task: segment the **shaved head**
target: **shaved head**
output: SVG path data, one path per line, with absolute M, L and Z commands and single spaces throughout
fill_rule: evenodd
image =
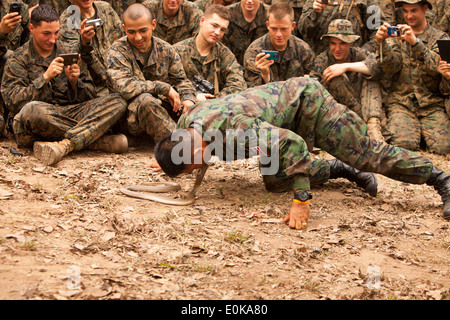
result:
M 130 20 L 135 21 L 143 17 L 147 17 L 150 23 L 153 19 L 152 15 L 149 9 L 145 6 L 139 3 L 135 3 L 131 5 L 124 11 L 122 19 L 125 24 L 125 19 L 129 19 Z

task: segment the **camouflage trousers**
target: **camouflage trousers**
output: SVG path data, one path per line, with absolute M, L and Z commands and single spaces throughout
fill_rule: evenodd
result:
M 126 115 L 120 124 L 121 130 L 133 135 L 138 136 L 142 134 L 147 134 L 156 142 L 169 135 L 176 129 L 176 121 L 178 117 L 172 110 L 170 103 L 161 101 L 150 94 L 144 93 L 135 98 L 129 103 Z
M 446 154 L 450 153 L 450 120 L 443 106 L 433 106 L 426 108 L 420 108 L 414 101 L 416 111 L 412 111 L 411 109 L 399 104 L 390 104 L 386 106 L 387 116 L 387 128 L 392 135 L 387 142 L 411 150 L 419 150 L 422 139 L 425 144 L 428 151 L 439 154 Z
M 69 139 L 72 143 L 75 151 L 81 150 L 103 135 L 122 117 L 126 110 L 127 105 L 125 100 L 121 98 L 119 94 L 110 94 L 78 104 L 63 106 L 55 105 L 39 101 L 33 101 L 26 104 L 14 118 L 13 125 L 14 132 L 21 147 L 31 147 L 35 141 L 59 141 L 65 139 Z
M 332 79 L 325 87 L 339 103 L 347 106 L 351 110 L 357 113 L 361 118 L 367 122 L 367 120 L 373 117 L 380 119 L 382 119 L 382 99 L 381 88 L 378 82 L 362 78 L 362 88 L 360 93 L 355 91 L 348 77 L 344 73 L 343 75 Z
M 420 184 L 425 183 L 430 176 L 433 166 L 429 160 L 411 151 L 382 142 L 373 140 L 368 134 L 366 123 L 354 112 L 348 109 L 343 105 L 336 103 L 330 95 L 321 102 L 328 108 L 332 105 L 333 112 L 327 112 L 319 119 L 311 119 L 315 124 L 314 128 L 309 128 L 315 135 L 315 145 L 347 164 L 364 172 L 371 172 L 381 174 L 392 179 L 409 183 Z M 273 192 L 284 192 L 294 189 L 294 192 L 308 190 L 312 186 L 322 184 L 329 180 L 330 168 L 328 161 L 323 159 L 315 159 L 310 162 L 308 178 L 309 184 L 297 184 L 294 180 L 292 175 L 288 177 L 281 169 L 276 175 L 263 175 L 263 180 L 267 189 Z M 310 157 L 307 145 L 297 151 L 303 159 Z M 320 105 L 315 106 L 319 108 L 324 108 Z

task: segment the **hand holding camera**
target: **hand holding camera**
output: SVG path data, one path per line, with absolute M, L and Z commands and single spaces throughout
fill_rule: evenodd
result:
M 412 45 L 416 43 L 417 39 L 411 27 L 408 25 L 403 24 L 395 26 L 391 26 L 387 23 L 384 23 L 378 30 L 375 37 L 376 41 L 379 43 L 390 37 L 398 38 L 406 41 Z
M 10 10 L 8 14 L 5 15 L 2 19 L 0 23 L 0 33 L 7 34 L 8 34 L 13 31 L 16 27 L 22 20 L 22 18 L 20 14 L 22 6 L 22 3 L 18 2 L 11 2 L 10 6 Z
M 86 19 L 82 21 L 80 29 L 81 39 L 82 43 L 86 45 L 90 44 L 92 39 L 95 35 L 96 28 L 100 27 L 102 23 L 102 19 L 96 19 L 88 20 Z

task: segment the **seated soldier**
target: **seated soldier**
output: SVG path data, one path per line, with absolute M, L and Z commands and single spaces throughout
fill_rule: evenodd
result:
M 0 23 L 0 77 L 2 76 L 5 65 L 8 58 L 12 53 L 16 49 L 29 40 L 29 31 L 28 27 L 29 17 L 29 6 L 21 1 L 20 12 L 10 12 L 12 0 L 3 1 L 0 7 L 0 16 L 2 17 Z M 6 122 L 8 119 L 8 110 L 5 106 L 0 96 L 0 137 L 3 135 Z
M 197 6 L 191 2 L 182 0 L 149 0 L 142 3 L 150 10 L 150 11 L 157 22 L 153 35 L 171 44 L 175 44 L 175 43 L 194 36 L 198 31 L 200 19 L 202 15 L 202 11 Z
M 258 141 L 257 147 L 264 151 L 265 155 L 260 152 L 260 166 L 266 188 L 270 191 L 277 192 L 292 191 L 294 197 L 288 214 L 284 221 L 289 221 L 290 228 L 305 229 L 310 215 L 311 186 L 336 177 L 332 172 L 328 162 L 322 159 L 314 160 L 309 152 L 315 145 L 351 166 L 363 171 L 379 173 L 393 179 L 410 183 L 431 185 L 438 191 L 444 203 L 444 219 L 450 219 L 450 175 L 433 166 L 429 160 L 410 151 L 371 139 L 366 132 L 365 122 L 343 105 L 337 103 L 327 91 L 316 80 L 307 78 L 292 78 L 283 82 L 276 82 L 253 88 L 228 96 L 201 102 L 182 115 L 177 125 L 178 129 L 155 145 L 155 157 L 162 170 L 169 176 L 176 176 L 182 173 L 189 173 L 208 164 L 212 154 L 226 160 L 235 160 L 236 156 L 248 157 L 257 155 L 251 141 Z M 239 132 L 243 132 L 240 136 L 248 139 L 240 141 Z M 268 181 L 277 183 L 269 186 Z
M 353 33 L 353 28 L 351 24 L 348 20 L 337 19 L 330 23 L 327 34 L 323 35 L 322 38 L 328 38 L 329 49 L 321 53 L 315 60 L 314 69 L 311 73 L 311 77 L 317 78 L 338 102 L 345 105 L 358 114 L 367 123 L 369 134 L 372 138 L 379 140 L 384 140 L 381 133 L 382 105 L 382 99 L 380 85 L 373 77 L 377 75 L 380 71 L 375 55 L 361 48 L 354 46 L 355 41 L 360 38 Z
M 247 87 L 244 77 L 242 68 L 237 62 L 231 50 L 220 42 L 228 27 L 230 16 L 228 11 L 223 5 L 211 5 L 206 10 L 200 21 L 200 27 L 199 34 L 195 37 L 190 38 L 177 43 L 173 47 L 179 54 L 187 77 L 198 87 L 203 89 L 202 93 L 197 88 L 197 101 L 226 95 L 246 89 Z M 203 88 L 195 76 L 199 76 L 201 80 L 206 80 L 214 87 L 214 91 L 208 92 L 207 88 Z
M 58 12 L 50 5 L 39 5 L 31 14 L 29 28 L 32 36 L 30 40 L 14 52 L 7 62 L 2 81 L 2 94 L 6 105 L 14 115 L 13 132 L 20 147 L 28 147 L 33 146 L 34 155 L 45 165 L 54 165 L 70 152 L 81 150 L 94 142 L 97 148 L 105 151 L 122 152 L 128 148 L 123 135 L 111 136 L 103 136 L 109 128 L 117 122 L 126 110 L 126 102 L 117 94 L 106 95 L 100 98 L 96 98 L 95 89 L 86 68 L 78 56 L 79 65 L 74 62 L 64 66 L 64 59 L 59 55 L 65 53 L 61 47 L 56 44 L 60 28 Z
M 109 83 L 106 68 L 106 52 L 114 42 L 125 35 L 122 28 L 122 23 L 119 17 L 110 4 L 103 1 L 83 0 L 72 0 L 73 5 L 64 11 L 60 18 L 61 24 L 60 37 L 60 41 L 64 42 L 76 52 L 81 53 L 81 59 L 87 64 L 90 74 L 94 81 L 98 95 L 108 94 L 113 89 Z M 101 18 L 101 22 L 97 25 L 87 25 L 87 21 Z M 78 14 L 81 15 L 76 19 Z
M 320 37 L 327 32 L 329 24 L 334 20 L 339 19 L 349 20 L 355 28 L 355 34 L 361 37 L 354 46 L 362 47 L 367 50 L 373 52 L 375 51 L 375 44 L 374 40 L 377 29 L 385 18 L 383 13 L 379 6 L 379 0 L 348 0 L 330 1 L 326 4 L 322 4 L 322 0 L 307 0 L 306 4 L 304 5 L 302 15 L 298 23 L 298 29 L 303 38 L 311 47 L 315 53 L 317 55 L 326 50 L 328 45 L 325 41 L 321 41 Z
M 388 24 L 382 25 L 376 35 L 376 41 L 382 45 L 379 50 L 378 56 L 383 72 L 393 77 L 386 103 L 387 128 L 392 136 L 388 138 L 389 143 L 411 150 L 418 150 L 423 142 L 428 151 L 445 155 L 450 152 L 450 120 L 445 111 L 445 95 L 450 94 L 450 81 L 442 76 L 439 66 L 440 57 L 438 52 L 437 39 L 448 39 L 447 34 L 434 28 L 427 22 L 426 15 L 427 10 L 432 8 L 431 2 L 424 0 L 401 0 L 396 2 L 396 6 L 401 6 L 407 25 L 399 25 L 400 36 L 394 38 L 388 34 Z
M 196 92 L 191 82 L 187 79 L 179 56 L 170 44 L 152 35 L 156 22 L 149 10 L 143 4 L 132 4 L 123 14 L 123 25 L 126 35 L 115 42 L 107 52 L 108 73 L 115 91 L 121 94 L 129 103 L 126 115 L 121 122 L 121 130 L 135 136 L 147 133 L 156 142 L 175 129 L 177 120 L 182 111 L 187 111 L 196 101 L 195 96 Z
M 251 87 L 271 82 L 287 80 L 292 77 L 297 77 L 309 74 L 313 67 L 314 59 L 315 55 L 308 44 L 302 40 L 291 34 L 297 25 L 294 21 L 294 12 L 290 4 L 282 1 L 271 6 L 268 12 L 266 25 L 268 29 L 268 33 L 255 41 L 248 47 L 244 56 L 244 75 L 248 86 Z M 269 59 L 270 55 L 262 53 L 262 50 L 278 51 L 276 60 Z
M 227 32 L 225 34 L 222 42 L 232 51 L 240 65 L 243 66 L 244 60 L 244 55 L 246 50 L 252 42 L 266 34 L 268 30 L 266 26 L 267 14 L 269 6 L 257 0 L 242 0 L 227 7 L 229 9 L 231 17 Z

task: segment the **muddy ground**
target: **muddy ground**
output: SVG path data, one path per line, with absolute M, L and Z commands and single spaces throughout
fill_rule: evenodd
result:
M 153 145 L 137 145 L 121 156 L 93 151 L 75 152 L 53 167 L 43 167 L 30 150 L 20 149 L 22 157 L 11 154 L 12 138 L 0 139 L 0 299 L 66 299 L 87 300 L 126 299 L 203 300 L 270 299 L 274 300 L 327 299 L 400 300 L 450 299 L 450 223 L 443 219 L 441 198 L 428 185 L 409 185 L 377 175 L 380 193 L 374 199 L 345 179 L 334 180 L 314 189 L 310 222 L 306 231 L 296 231 L 279 222 L 286 214 L 292 200 L 290 193 L 280 194 L 270 193 L 265 190 L 255 161 L 218 163 L 210 169 L 193 205 L 182 207 L 165 205 L 129 197 L 119 192 L 120 186 L 170 180 L 164 174 L 153 172 L 149 165 L 153 158 Z M 423 153 L 439 167 L 450 171 L 450 157 Z M 194 174 L 175 179 L 186 192 L 194 182 Z

